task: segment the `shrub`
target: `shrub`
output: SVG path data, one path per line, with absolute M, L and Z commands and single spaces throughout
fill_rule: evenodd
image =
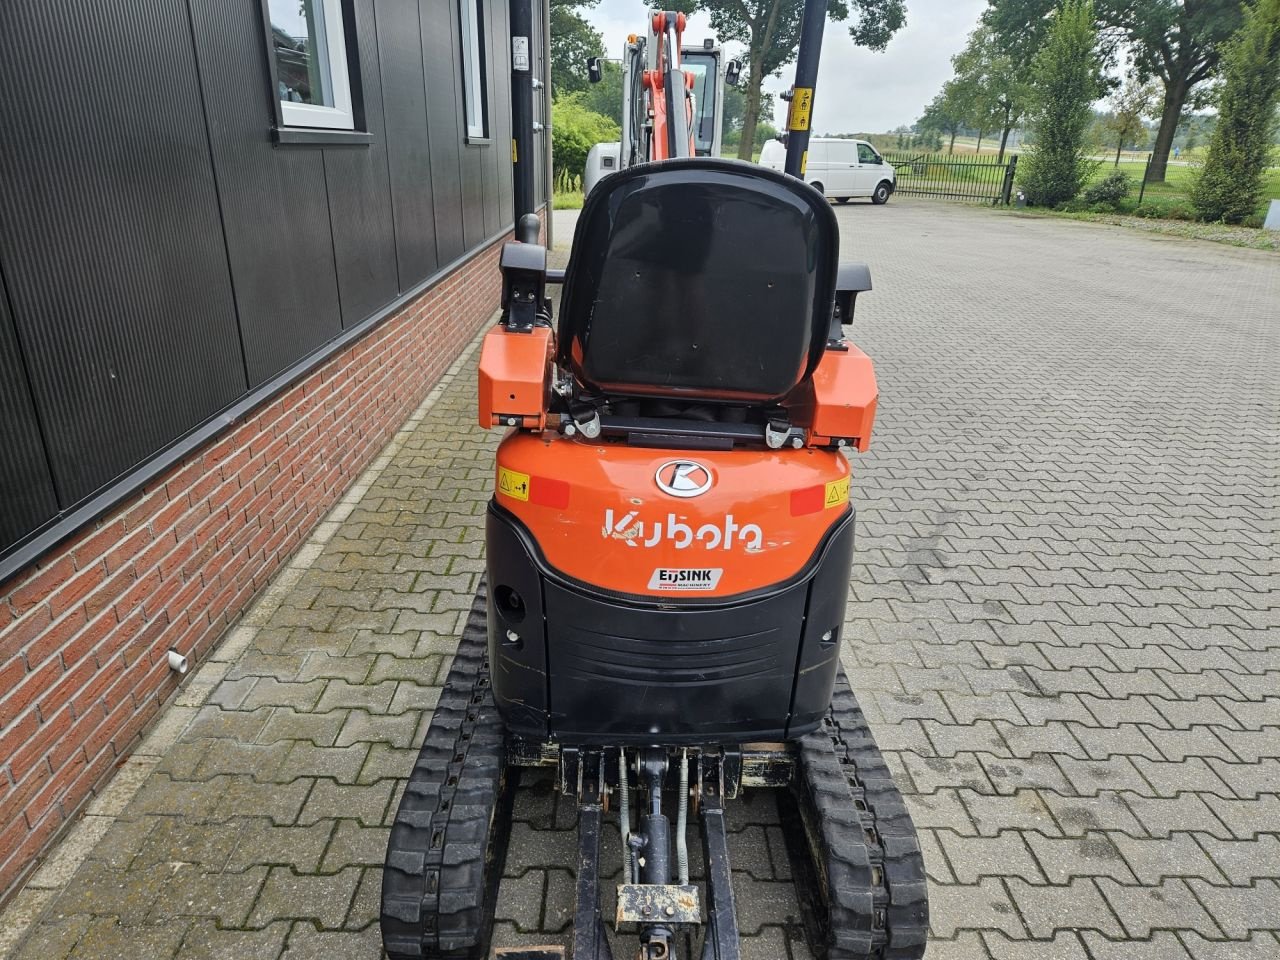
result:
M 1211 137 L 1205 165 L 1191 190 L 1195 212 L 1201 220 L 1240 224 L 1253 213 L 1262 197 L 1263 175 L 1271 148 L 1275 106 L 1280 99 L 1280 0 L 1261 0 L 1246 9 L 1244 23 L 1231 40 L 1223 56 L 1224 80 L 1218 100 L 1218 120 Z
M 610 118 L 589 110 L 584 104 L 580 92 L 556 97 L 552 109 L 553 176 L 558 189 L 568 192 L 577 188 L 585 171 L 587 156 L 592 146 L 598 143 L 617 141 L 620 137 L 620 129 Z
M 1128 197 L 1131 191 L 1132 183 L 1128 176 L 1121 172 L 1115 172 L 1090 186 L 1084 191 L 1084 198 L 1088 203 L 1096 205 L 1108 205 L 1115 207 Z
M 1034 96 L 1031 116 L 1035 142 L 1022 167 L 1020 183 L 1030 204 L 1053 207 L 1076 197 L 1098 165 L 1089 155 L 1087 135 L 1093 120 L 1092 104 L 1102 92 L 1097 45 L 1097 30 L 1091 0 L 1064 0 L 1055 13 L 1046 38 L 1035 57 L 1032 68 Z

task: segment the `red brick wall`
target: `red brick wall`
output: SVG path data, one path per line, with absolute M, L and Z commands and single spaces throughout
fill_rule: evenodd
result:
M 167 666 L 167 649 L 175 648 L 197 663 L 396 431 L 498 304 L 497 243 L 337 355 L 34 565 L 0 585 L 0 901 L 127 752 L 178 684 Z

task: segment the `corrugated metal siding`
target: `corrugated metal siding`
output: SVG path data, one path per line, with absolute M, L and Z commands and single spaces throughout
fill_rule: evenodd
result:
M 12 316 L 0 316 L 0 453 L 0 563 L 14 563 L 13 542 L 58 523 L 91 500 L 100 506 L 120 477 L 170 450 L 250 393 L 486 240 L 511 221 L 509 46 L 506 0 L 487 0 L 490 146 L 465 147 L 457 0 L 353 0 L 369 146 L 274 146 L 274 107 L 259 0 L 0 0 L 0 272 L 7 277 Z
M 357 323 L 394 298 L 398 291 L 395 240 L 391 210 L 391 200 L 374 0 L 356 0 L 354 6 L 366 122 L 374 142 L 368 147 L 331 147 L 324 151 L 325 175 L 344 328 Z
M 392 203 L 401 289 L 408 289 L 434 272 L 440 262 L 435 242 L 434 204 L 420 25 L 418 5 L 401 1 L 380 6 L 378 10 L 377 27 L 382 59 L 382 82 L 386 120 Z
M 312 149 L 276 148 L 270 139 L 274 114 L 260 9 L 254 0 L 190 0 L 197 56 L 206 95 L 206 108 L 250 386 L 262 383 L 341 331 L 338 292 L 322 151 Z
M 484 230 L 482 162 L 491 149 L 491 145 L 464 143 L 461 153 L 460 169 L 463 204 L 463 232 L 465 246 L 470 247 L 480 242 L 486 234 Z M 460 9 L 457 0 L 448 3 L 455 38 L 461 38 Z M 458 117 L 465 118 L 462 83 L 456 83 Z M 463 68 L 459 60 L 458 71 Z M 466 132 L 464 118 L 462 130 Z M 490 117 L 489 124 L 491 133 L 492 121 Z M 428 5 L 433 0 L 424 0 Z
M 34 408 L 9 310 L 3 282 L 0 277 L 0 492 L 0 545 L 14 542 L 55 515 L 58 506 Z
M 460 160 L 464 131 L 462 116 L 460 46 L 460 40 L 455 28 L 457 17 L 448 17 L 445 6 L 456 5 L 456 0 L 426 0 L 421 32 L 425 70 L 431 166 L 438 251 L 441 262 L 448 263 L 460 256 L 466 248 L 463 235 L 463 204 Z M 428 10 L 434 11 L 431 16 L 425 16 Z
M 0 251 L 17 329 L 22 338 L 57 489 L 64 507 L 82 499 L 224 407 L 246 390 L 233 306 L 185 6 L 180 0 L 101 0 L 91 3 L 1 3 L 0 11 Z
M 495 158 L 499 171 L 499 202 L 500 224 L 512 223 L 513 205 L 513 172 L 511 162 L 512 127 L 510 109 L 510 43 L 509 17 L 498 17 L 493 33 L 495 44 L 501 48 L 501 57 L 495 59 L 499 94 L 499 108 L 494 111 L 493 118 L 495 125 Z M 535 3 L 535 21 L 541 16 Z

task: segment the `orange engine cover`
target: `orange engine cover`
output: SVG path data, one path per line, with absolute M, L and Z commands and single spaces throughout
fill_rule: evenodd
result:
M 497 451 L 496 499 L 529 529 L 549 565 L 577 580 L 631 595 L 725 597 L 784 582 L 801 571 L 836 520 L 843 516 L 849 500 L 850 467 L 843 454 L 810 448 L 796 450 L 672 451 L 561 437 L 550 430 L 541 434 L 513 431 L 504 440 Z

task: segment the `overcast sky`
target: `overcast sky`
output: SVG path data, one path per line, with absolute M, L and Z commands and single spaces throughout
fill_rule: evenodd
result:
M 950 57 L 962 49 L 985 4 L 985 0 L 907 0 L 907 24 L 891 40 L 885 52 L 877 53 L 855 46 L 843 25 L 828 22 L 825 31 L 813 126 L 816 133 L 883 132 L 914 121 L 951 74 Z M 608 56 L 619 57 L 626 34 L 644 29 L 645 0 L 601 0 L 597 8 L 583 12 L 603 35 Z M 695 14 L 685 36 L 686 42 L 698 43 L 713 35 L 706 15 Z M 784 68 L 782 79 L 766 79 L 766 90 L 781 91 L 792 85 L 794 65 Z M 785 104 L 779 100 L 778 125 L 785 117 Z

